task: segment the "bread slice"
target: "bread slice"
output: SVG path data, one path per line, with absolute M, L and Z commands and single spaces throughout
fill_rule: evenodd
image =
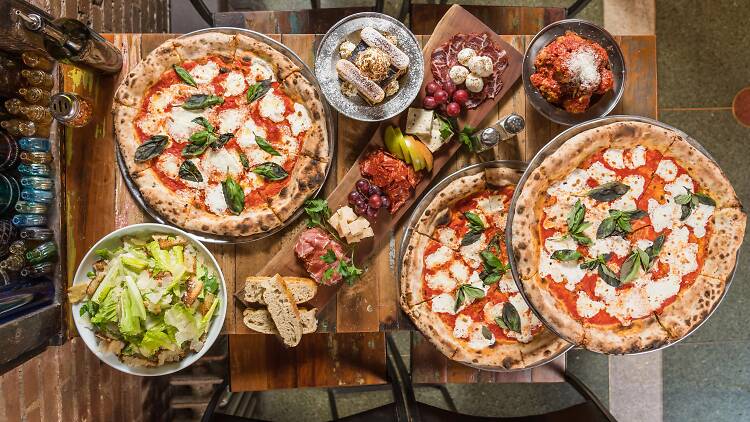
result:
M 300 318 L 300 314 L 293 297 L 280 275 L 276 274 L 274 277 L 268 278 L 261 283 L 262 289 L 262 299 L 267 304 L 268 310 L 280 336 L 284 344 L 289 347 L 294 347 L 300 342 L 302 334 L 302 328 Z
M 253 330 L 264 334 L 275 335 L 280 335 L 275 326 L 271 316 L 267 309 L 262 308 L 260 309 L 246 309 L 243 313 L 243 321 L 247 327 Z M 317 331 L 316 308 L 306 309 L 300 308 L 299 310 L 302 329 L 302 334 L 308 334 Z
M 295 277 L 282 277 L 284 282 L 294 298 L 295 303 L 299 304 L 311 300 L 315 295 L 317 291 L 317 284 L 311 278 Z M 263 276 L 251 276 L 246 278 L 246 283 L 245 287 L 244 300 L 247 303 L 267 304 L 263 301 L 262 292 L 262 283 L 270 277 Z

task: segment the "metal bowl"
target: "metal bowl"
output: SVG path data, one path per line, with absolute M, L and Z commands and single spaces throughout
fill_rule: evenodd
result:
M 396 19 L 383 14 L 372 12 L 364 12 L 351 15 L 337 22 L 324 36 L 317 50 L 315 62 L 315 72 L 326 99 L 336 110 L 350 118 L 361 121 L 381 121 L 389 119 L 403 112 L 416 98 L 421 88 L 424 75 L 424 62 L 420 44 L 412 32 Z M 386 98 L 379 104 L 371 105 L 358 95 L 350 98 L 342 94 L 335 63 L 340 59 L 338 50 L 341 43 L 348 39 L 358 38 L 359 31 L 366 27 L 371 27 L 381 32 L 386 32 L 397 37 L 399 47 L 411 60 L 406 74 L 399 78 L 400 89 L 397 93 Z
M 510 204 L 508 218 L 506 224 L 506 243 L 512 275 L 519 290 L 532 310 L 547 328 L 568 342 L 584 347 L 558 332 L 536 308 L 533 302 L 529 300 L 520 277 L 513 250 L 513 233 L 512 228 L 517 202 L 524 185 L 533 171 L 540 166 L 543 161 L 563 145 L 567 140 L 584 131 L 617 122 L 629 121 L 646 123 L 673 131 L 711 160 L 716 162 L 710 154 L 700 143 L 682 131 L 666 124 L 646 117 L 623 115 L 615 115 L 600 118 L 569 128 L 555 137 L 540 150 L 529 163 L 517 186 Z M 734 268 L 727 281 L 721 297 L 716 304 L 703 319 L 703 320 L 682 337 L 678 339 L 665 344 L 658 348 L 630 353 L 629 355 L 643 354 L 666 348 L 679 342 L 691 335 L 709 319 L 724 300 L 734 277 L 739 261 L 740 248 L 737 252 L 737 257 Z M 597 353 L 608 354 L 600 351 L 592 351 Z
M 626 76 L 626 72 L 623 54 L 612 35 L 602 28 L 587 21 L 576 19 L 567 19 L 550 24 L 542 29 L 531 41 L 525 53 L 522 70 L 522 75 L 525 93 L 528 100 L 539 113 L 556 123 L 571 126 L 596 118 L 605 116 L 613 110 L 619 101 L 623 93 Z M 534 61 L 540 51 L 558 37 L 564 35 L 566 31 L 572 31 L 583 37 L 599 44 L 607 51 L 613 76 L 613 89 L 601 96 L 592 97 L 592 102 L 587 110 L 582 113 L 571 113 L 558 106 L 547 101 L 531 83 L 530 78 L 535 72 Z

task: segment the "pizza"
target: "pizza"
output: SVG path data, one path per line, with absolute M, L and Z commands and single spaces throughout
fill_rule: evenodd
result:
M 641 122 L 619 122 L 585 131 L 571 138 L 545 159 L 530 175 L 518 197 L 512 223 L 513 254 L 527 299 L 545 321 L 566 339 L 590 350 L 614 354 L 625 354 L 655 349 L 684 337 L 704 320 L 719 302 L 730 279 L 745 229 L 746 217 L 730 183 L 716 164 L 674 131 Z
M 192 36 L 166 41 L 152 52 L 125 77 L 115 96 L 115 126 L 118 145 L 128 171 L 148 205 L 175 225 L 191 230 L 227 236 L 246 236 L 268 231 L 279 226 L 293 214 L 324 182 L 329 155 L 324 108 L 316 90 L 291 60 L 267 44 L 242 35 L 208 32 Z
M 531 310 L 518 290 L 509 269 L 504 232 L 510 202 L 519 174 L 513 170 L 502 168 L 491 168 L 483 172 L 462 177 L 452 182 L 438 194 L 421 216 L 410 239 L 403 258 L 401 273 L 401 306 L 424 335 L 448 358 L 471 365 L 508 370 L 531 367 L 567 350 L 570 344 L 546 330 Z

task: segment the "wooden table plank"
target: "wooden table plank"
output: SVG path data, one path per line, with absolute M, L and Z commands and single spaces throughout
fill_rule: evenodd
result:
M 498 34 L 521 35 L 535 34 L 545 26 L 551 23 L 565 18 L 566 12 L 564 8 L 548 7 L 495 6 L 475 5 L 463 5 L 463 7 L 490 27 Z M 411 4 L 410 23 L 412 31 L 416 34 L 431 34 L 439 20 L 451 6 L 450 4 Z

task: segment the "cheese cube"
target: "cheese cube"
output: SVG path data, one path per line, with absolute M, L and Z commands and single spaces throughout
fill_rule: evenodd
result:
M 416 108 L 409 108 L 408 111 L 406 128 L 405 133 L 415 135 L 420 139 L 429 138 L 430 136 L 433 119 L 435 111 Z
M 348 206 L 346 206 L 341 208 L 336 212 L 340 214 L 340 215 L 346 222 L 350 222 L 356 220 L 357 216 L 354 212 L 352 208 Z
M 445 143 L 447 143 L 451 136 L 451 134 L 445 138 L 442 137 L 440 130 L 444 123 L 441 119 L 435 118 L 431 124 L 431 128 L 430 135 L 426 140 L 422 139 L 430 151 L 434 153 L 440 149 Z

